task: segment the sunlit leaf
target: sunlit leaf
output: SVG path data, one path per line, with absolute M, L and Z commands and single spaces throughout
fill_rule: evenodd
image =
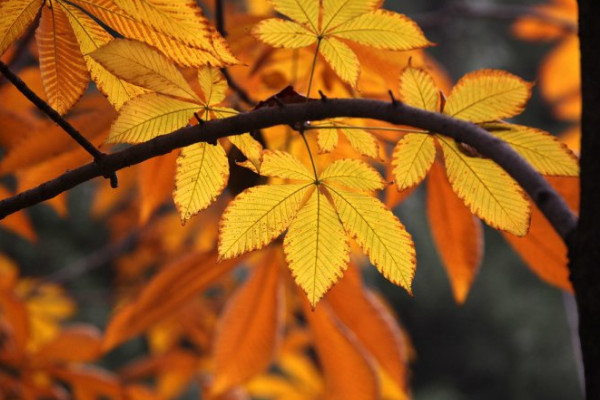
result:
M 352 236 L 366 253 L 373 264 L 390 281 L 403 287 L 410 293 L 415 270 L 415 252 L 413 243 L 411 238 L 396 216 L 384 207 L 378 199 L 365 194 L 352 192 L 327 186 L 327 190 L 332 196 L 336 210 L 346 231 Z
M 137 143 L 146 141 L 160 135 L 170 133 L 179 128 L 186 126 L 195 113 L 200 107 L 196 104 L 178 100 L 152 93 L 148 93 L 131 100 L 122 107 L 118 117 L 112 125 L 108 141 L 114 143 Z
M 453 191 L 442 167 L 436 162 L 429 175 L 427 182 L 427 214 L 433 237 L 441 259 L 449 277 L 456 302 L 460 304 L 465 301 L 478 270 L 483 256 L 483 234 L 480 223 Z
M 89 84 L 89 76 L 86 64 L 80 52 L 76 37 L 67 17 L 62 8 L 45 6 L 42 10 L 40 24 L 36 32 L 36 39 L 39 51 L 40 69 L 45 90 L 49 104 L 61 114 L 67 113 L 80 98 Z
M 164 55 L 145 43 L 123 39 L 116 39 L 90 54 L 92 58 L 116 76 L 132 84 L 163 94 L 179 97 L 190 100 L 198 100 L 197 96 L 179 71 Z
M 220 225 L 219 248 L 219 254 L 222 259 L 232 258 L 249 251 L 261 248 L 278 236 L 287 228 L 297 213 L 303 199 L 308 191 L 312 187 L 312 183 L 304 183 L 302 184 L 270 185 L 257 186 L 246 190 L 236 197 L 229 205 L 224 213 Z
M 215 379 L 211 388 L 213 394 L 220 394 L 234 386 L 240 384 L 265 369 L 271 361 L 279 342 L 281 333 L 279 326 L 283 317 L 282 299 L 283 294 L 280 275 L 280 258 L 275 249 L 261 259 L 261 264 L 255 266 L 249 279 L 229 299 L 217 326 L 213 354 L 215 365 Z
M 326 291 L 341 277 L 349 259 L 349 248 L 344 230 L 333 208 L 325 196 L 319 190 L 315 190 L 307 202 L 301 209 L 290 226 L 284 241 L 284 248 L 290 269 L 296 282 L 305 292 L 313 308 Z
M 260 172 L 262 175 L 296 180 L 311 181 L 315 179 L 313 174 L 295 157 L 291 154 L 287 152 L 266 150 L 263 155 L 263 160 L 261 165 Z
M 4 54 L 11 44 L 21 36 L 33 21 L 44 2 L 43 0 L 5 0 L 0 5 L 0 14 L 2 17 L 0 20 L 0 55 Z
M 447 99 L 444 112 L 453 117 L 477 123 L 497 120 L 512 117 L 522 112 L 526 103 L 530 97 L 531 85 L 514 75 L 500 70 L 479 70 L 462 77 L 453 89 Z
M 358 160 L 346 159 L 336 161 L 328 166 L 319 176 L 319 180 L 327 183 L 340 184 L 347 187 L 359 190 L 370 191 L 379 190 L 384 187 L 384 183 L 378 172 L 373 168 L 367 164 Z
M 419 184 L 425 177 L 435 159 L 436 153 L 436 148 L 433 138 L 427 134 L 420 134 L 408 133 L 397 144 L 394 150 L 392 158 L 393 172 L 394 179 L 399 191 L 406 190 Z
M 183 148 L 177 161 L 176 186 L 173 196 L 181 218 L 184 223 L 200 211 L 208 207 L 224 189 L 229 175 L 229 166 L 227 156 L 223 148 L 220 144 L 197 143 Z
M 453 189 L 469 208 L 472 212 L 494 228 L 502 230 L 521 236 L 525 235 L 529 229 L 530 205 L 522 190 L 514 180 L 496 164 L 490 160 L 486 159 L 471 157 L 461 152 L 452 139 L 448 139 L 438 135 L 437 139 L 442 146 L 447 174 Z
M 430 111 L 439 111 L 438 107 L 439 97 L 439 92 L 432 76 L 428 73 L 421 69 L 410 66 L 403 70 L 400 76 L 400 81 L 399 90 L 402 101 L 408 105 Z

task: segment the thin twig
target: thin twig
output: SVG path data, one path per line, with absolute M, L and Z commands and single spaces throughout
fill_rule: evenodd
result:
M 546 217 L 564 241 L 576 226 L 577 218 L 560 196 L 539 173 L 507 144 L 477 125 L 441 114 L 414 108 L 402 103 L 395 105 L 383 101 L 363 99 L 328 99 L 328 102 L 316 101 L 288 104 L 284 107 L 264 107 L 227 118 L 209 121 L 204 124 L 182 128 L 170 134 L 160 136 L 105 157 L 103 163 L 106 171 L 115 171 L 194 143 L 215 141 L 220 138 L 279 125 L 288 125 L 309 121 L 340 117 L 367 118 L 379 120 L 398 125 L 407 125 L 447 136 L 473 147 L 481 154 L 497 163 L 519 183 Z M 70 171 L 37 187 L 0 201 L 0 218 L 53 197 L 93 178 L 104 175 L 98 164 L 91 163 Z
M 90 142 L 76 129 L 69 123 L 55 110 L 47 103 L 36 94 L 15 74 L 11 71 L 7 65 L 0 61 L 0 71 L 18 90 L 51 119 L 56 123 L 83 148 L 93 157 L 95 162 L 102 171 L 103 169 L 103 160 L 107 155 L 100 151 Z M 111 187 L 116 188 L 118 185 L 118 180 L 115 171 L 107 171 L 101 175 L 110 179 Z
M 532 6 L 487 4 L 480 4 L 460 1 L 452 2 L 437 10 L 411 16 L 423 29 L 432 28 L 460 18 L 490 19 L 499 20 L 513 20 L 524 17 L 532 17 L 559 27 L 569 33 L 577 33 L 578 28 L 576 23 L 572 21 L 552 15 Z
M 228 68 L 221 68 L 221 71 L 225 78 L 229 87 L 236 93 L 240 100 L 250 107 L 254 107 L 257 103 L 249 95 L 233 78 L 227 69 Z M 218 32 L 225 38 L 227 34 L 225 27 L 225 15 L 224 4 L 223 0 L 215 0 L 215 25 Z

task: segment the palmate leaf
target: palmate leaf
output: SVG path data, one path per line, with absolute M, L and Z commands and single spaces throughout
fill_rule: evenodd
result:
M 218 249 L 220 258 L 225 259 L 232 258 L 249 251 L 261 248 L 278 236 L 287 228 L 296 215 L 306 194 L 313 185 L 311 181 L 310 183 L 275 185 L 265 185 L 253 187 L 244 191 L 231 202 L 224 213 L 220 225 L 220 232 Z
M 4 53 L 13 42 L 19 38 L 33 21 L 38 13 L 43 3 L 43 0 L 12 0 L 0 2 L 0 14 L 2 17 L 0 20 L 0 56 Z
M 184 223 L 200 211 L 206 208 L 213 202 L 226 186 L 229 175 L 229 167 L 227 155 L 221 144 L 196 143 L 183 149 L 177 161 L 176 188 L 173 194 L 174 200 L 182 220 Z
M 209 64 L 215 66 L 221 66 L 238 62 L 230 52 L 221 36 L 217 34 L 213 28 L 206 24 L 204 17 L 200 17 L 202 12 L 196 6 L 194 13 L 203 20 L 203 24 L 198 24 L 197 27 L 207 27 L 202 32 L 202 38 L 207 42 L 200 46 L 193 46 L 186 43 L 190 41 L 199 40 L 197 28 L 188 31 L 195 37 L 185 41 L 179 40 L 174 32 L 167 31 L 158 21 L 146 21 L 134 14 L 130 14 L 121 8 L 112 0 L 74 0 L 70 2 L 80 7 L 127 38 L 142 41 L 157 48 L 164 54 L 179 65 L 193 67 L 198 67 Z M 146 0 L 147 3 L 164 7 L 170 7 L 167 3 L 156 0 Z M 175 19 L 177 24 L 183 23 L 184 17 Z M 174 17 L 173 13 L 167 13 L 169 16 Z
M 445 175 L 443 168 L 439 163 L 435 163 L 432 168 L 427 181 L 427 214 L 433 238 L 444 266 L 450 280 L 455 301 L 460 304 L 464 303 L 480 266 L 483 254 L 483 234 L 480 221 L 474 216 L 454 192 Z
M 514 150 L 526 160 L 539 172 L 546 175 L 575 176 L 579 176 L 579 167 L 577 157 L 570 151 L 566 145 L 562 143 L 555 137 L 546 132 L 537 129 L 519 125 L 494 123 L 496 124 L 487 124 L 483 127 L 497 137 L 508 143 Z
M 434 140 L 429 134 L 422 134 L 408 133 L 397 144 L 394 150 L 392 158 L 393 174 L 395 182 L 399 191 L 403 191 L 411 188 L 419 184 L 425 177 L 435 159 L 436 151 Z
M 216 327 L 213 351 L 215 378 L 211 388 L 213 394 L 218 395 L 258 374 L 268 367 L 275 353 L 280 341 L 282 333 L 280 326 L 283 321 L 283 288 L 281 276 L 281 259 L 279 247 L 267 252 L 252 269 L 250 277 L 229 299 Z
M 375 159 L 379 158 L 379 145 L 377 139 L 370 133 L 366 130 L 361 128 L 355 127 L 350 123 L 343 119 L 324 120 L 315 125 L 318 131 L 317 141 L 320 152 L 329 152 L 333 150 L 337 147 L 339 139 L 339 133 L 343 134 L 353 149 L 361 154 Z M 323 127 L 327 129 L 318 129 L 320 127 Z
M 367 191 L 381 190 L 385 185 L 379 173 L 372 167 L 358 160 L 347 159 L 338 160 L 328 166 L 319 176 L 319 180 L 325 183 L 337 184 L 358 190 Z
M 265 151 L 260 169 L 262 175 L 304 182 L 296 184 L 264 185 L 248 189 L 233 200 L 225 211 L 220 225 L 219 254 L 221 258 L 230 258 L 264 246 L 289 228 L 284 240 L 284 250 L 294 277 L 299 285 L 307 294 L 309 302 L 314 306 L 322 296 L 341 276 L 346 267 L 349 249 L 344 232 L 356 238 L 375 266 L 389 279 L 410 291 L 410 283 L 414 274 L 414 247 L 411 239 L 398 220 L 376 197 L 354 191 L 377 190 L 383 188 L 384 183 L 379 173 L 367 164 L 357 160 L 339 160 L 329 165 L 317 178 L 291 154 L 278 151 Z
M 289 228 L 284 241 L 285 254 L 296 283 L 304 290 L 313 308 L 323 295 L 342 275 L 349 260 L 349 247 L 344 230 L 333 208 L 323 193 L 316 189 L 307 202 L 301 209 Z
M 530 96 L 531 90 L 531 85 L 516 76 L 503 71 L 495 70 L 480 70 L 466 75 L 460 79 L 448 97 L 443 111 L 447 115 L 477 123 L 492 121 L 512 117 L 522 112 Z
M 42 80 L 47 97 L 49 105 L 61 114 L 66 113 L 79 99 L 87 88 L 89 81 L 89 77 L 86 64 L 80 52 L 76 37 L 62 8 L 57 7 L 43 6 L 40 24 L 36 32 L 36 39 L 39 51 L 39 57 Z
M 99 25 L 87 15 L 77 8 L 65 3 L 59 2 L 55 7 L 60 7 L 66 15 L 77 40 L 92 80 L 96 83 L 97 88 L 107 97 L 109 101 L 117 110 L 130 99 L 147 92 L 147 90 L 127 82 L 117 77 L 93 59 L 89 54 L 113 40 L 113 37 L 109 34 Z
M 345 229 L 357 242 L 378 270 L 390 281 L 403 287 L 411 294 L 411 283 L 414 276 L 415 266 L 415 252 L 411 237 L 394 214 L 385 208 L 379 200 L 368 195 L 335 188 L 327 185 L 327 189 L 333 200 L 335 208 Z
M 400 76 L 400 81 L 399 90 L 402 101 L 408 105 L 426 110 L 435 112 L 439 111 L 438 106 L 440 95 L 432 76 L 422 69 L 412 67 L 409 59 L 409 66 L 403 70 Z
M 530 219 L 530 203 L 517 183 L 493 161 L 486 159 L 471 157 L 463 153 L 453 140 L 438 135 L 436 138 L 442 147 L 447 174 L 453 189 L 469 208 L 472 212 L 491 226 L 495 228 L 509 232 L 519 236 L 525 235 L 528 231 Z
M 126 81 L 138 86 L 148 89 L 157 93 L 178 97 L 190 100 L 200 100 L 179 71 L 165 56 L 147 44 L 133 40 L 121 39 L 116 39 L 89 55 L 113 74 Z
M 255 26 L 253 33 L 259 39 L 275 47 L 296 48 L 304 47 L 317 42 L 317 49 L 341 79 L 352 86 L 356 86 L 360 67 L 355 53 L 350 47 L 339 39 L 349 40 L 362 44 L 388 50 L 409 50 L 426 47 L 431 45 L 417 25 L 405 16 L 387 11 L 375 10 L 381 2 L 372 0 L 328 0 L 322 2 L 318 0 L 274 0 L 273 4 L 276 10 L 289 17 L 292 21 L 277 19 L 264 20 Z
M 112 125 L 109 137 L 107 141 L 111 143 L 138 143 L 146 141 L 160 135 L 169 133 L 186 125 L 199 108 L 198 104 L 177 100 L 154 93 L 149 93 L 135 98 L 124 105 L 121 109 L 119 115 Z

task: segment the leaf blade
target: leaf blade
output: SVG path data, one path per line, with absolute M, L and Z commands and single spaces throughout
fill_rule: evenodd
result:
M 432 137 L 427 134 L 418 134 L 408 133 L 397 144 L 394 149 L 392 157 L 393 174 L 395 182 L 399 191 L 403 191 L 411 188 L 417 185 L 425 178 L 435 159 L 436 153 L 435 143 Z

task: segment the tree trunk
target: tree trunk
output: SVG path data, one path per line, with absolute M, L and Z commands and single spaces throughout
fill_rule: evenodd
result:
M 575 233 L 569 240 L 571 279 L 574 287 L 579 313 L 579 330 L 585 373 L 586 399 L 600 399 L 600 63 L 598 59 L 600 52 L 600 24 L 598 20 L 600 13 L 600 0 L 579 0 L 579 32 L 581 43 L 581 64 L 583 108 L 582 113 L 581 174 L 581 196 L 579 224 Z

